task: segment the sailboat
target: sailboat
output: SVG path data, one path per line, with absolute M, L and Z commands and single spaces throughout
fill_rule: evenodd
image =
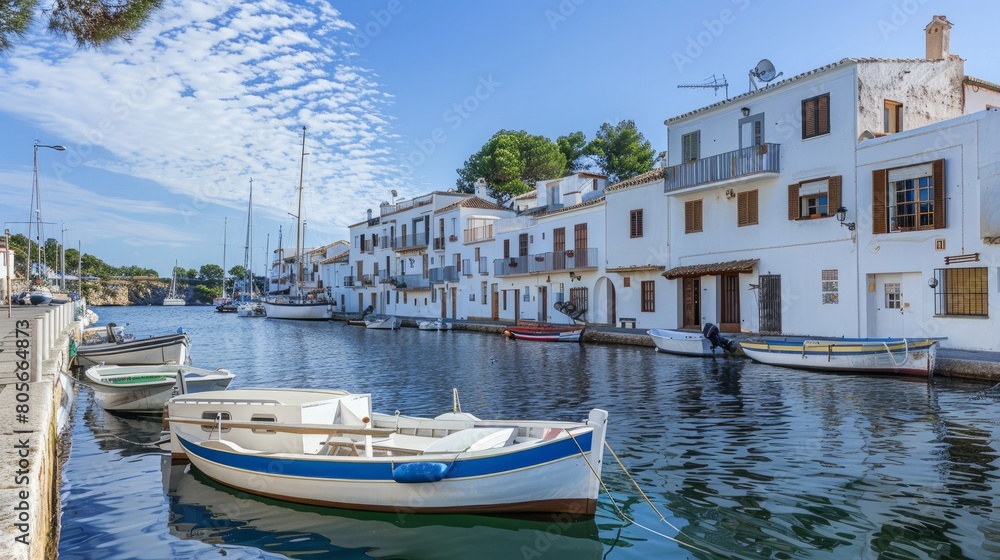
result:
M 247 220 L 247 229 L 244 265 L 243 293 L 238 302 L 236 312 L 239 317 L 266 317 L 266 310 L 255 292 L 253 277 L 252 244 L 252 180 L 251 178 Z
M 35 305 L 46 305 L 50 303 L 53 296 L 47 285 L 47 269 L 42 256 L 42 228 L 43 222 L 41 218 L 37 152 L 40 147 L 48 148 L 58 151 L 65 151 L 66 147 L 59 145 L 40 145 L 36 139 L 34 144 L 33 167 L 33 183 L 31 216 L 29 216 L 29 227 L 28 236 L 30 253 L 30 242 L 32 235 L 32 226 L 35 226 L 35 237 L 37 253 L 37 258 L 34 264 L 36 277 L 32 281 L 30 290 L 15 297 L 16 303 Z M 29 265 L 29 277 L 32 272 Z
M 300 165 L 300 178 L 298 190 L 298 203 L 295 259 L 296 263 L 296 271 L 294 281 L 290 288 L 288 297 L 266 299 L 263 303 L 268 318 L 302 320 L 328 320 L 332 318 L 333 305 L 321 295 L 303 293 L 302 279 L 303 273 L 303 258 L 304 254 L 302 234 L 302 198 L 305 154 L 306 127 L 302 127 L 302 147 Z
M 224 218 L 223 264 L 222 267 L 223 271 L 222 284 L 222 295 L 213 299 L 213 304 L 218 312 L 228 313 L 232 313 L 236 312 L 236 304 L 231 296 L 230 298 L 226 292 L 226 259 L 227 237 L 228 228 L 227 225 L 227 218 Z
M 173 267 L 170 287 L 167 295 L 164 299 L 162 305 L 167 306 L 182 306 L 186 305 L 186 301 L 184 297 L 180 296 L 177 291 L 176 277 L 177 263 L 175 259 L 175 266 Z

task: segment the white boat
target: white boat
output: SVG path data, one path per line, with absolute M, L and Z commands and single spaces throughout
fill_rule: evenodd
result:
M 303 258 L 302 199 L 306 133 L 307 128 L 303 127 L 302 136 L 302 145 L 300 165 L 300 179 L 298 189 L 298 203 L 295 259 L 297 271 L 295 275 L 296 283 L 289 288 L 289 297 L 265 298 L 263 304 L 267 318 L 298 320 L 332 320 L 334 303 L 327 300 L 323 294 L 307 294 L 302 286 L 303 270 Z
M 239 317 L 266 317 L 266 310 L 262 302 L 258 301 L 245 301 L 247 302 L 242 302 L 237 305 L 236 312 Z
M 224 369 L 210 370 L 170 364 L 129 366 L 104 365 L 91 367 L 86 370 L 84 379 L 94 392 L 95 401 L 103 408 L 110 411 L 138 413 L 145 412 L 162 413 L 165 405 L 170 398 L 179 394 L 186 394 L 210 391 L 218 391 L 226 389 L 234 377 L 232 373 Z
M 713 356 L 735 351 L 737 345 L 733 342 L 721 337 L 717 327 L 711 323 L 707 323 L 703 332 L 697 332 L 667 329 L 651 329 L 646 332 L 653 341 L 657 351 L 679 355 L 690 356 Z
M 583 422 L 504 420 L 483 420 L 458 410 L 431 419 L 372 413 L 370 395 L 328 390 L 266 389 L 243 389 L 173 397 L 167 404 L 172 454 L 186 458 L 201 472 L 220 483 L 252 493 L 293 502 L 358 510 L 425 513 L 570 513 L 592 516 L 596 510 L 608 413 L 595 408 Z
M 417 326 L 419 330 L 434 330 L 436 331 L 451 330 L 452 326 L 451 322 L 446 321 L 442 318 L 438 318 L 434 320 L 417 321 Z
M 819 339 L 779 339 L 769 338 L 758 341 L 751 341 L 739 343 L 745 354 L 754 360 L 766 364 L 803 369 L 829 371 L 843 373 L 879 373 L 913 375 L 932 377 L 938 347 L 943 338 L 841 338 Z
M 105 343 L 112 341 L 121 341 L 130 340 L 133 336 L 125 334 L 125 327 L 111 322 L 104 326 L 90 327 L 84 328 L 81 335 L 80 344 L 85 345 L 91 345 Z
M 363 551 L 366 558 L 402 558 L 448 560 L 507 560 L 513 558 L 538 558 L 542 560 L 600 560 L 604 551 L 594 519 L 576 520 L 564 515 L 534 519 L 521 519 L 501 516 L 433 515 L 361 512 L 310 507 L 264 499 L 217 484 L 186 464 L 171 465 L 164 460 L 164 485 L 170 512 L 167 521 L 170 534 L 177 538 L 202 541 L 214 545 L 224 541 L 227 547 L 257 547 L 267 555 L 301 557 L 305 550 L 310 558 L 330 557 L 341 551 Z
M 393 330 L 399 328 L 401 323 L 399 319 L 395 316 L 389 315 L 370 315 L 364 318 L 366 328 L 371 329 Z
M 177 262 L 175 259 L 175 265 L 172 271 L 171 281 L 168 293 L 164 299 L 162 305 L 167 306 L 182 306 L 186 305 L 185 298 L 180 296 L 177 292 L 176 276 Z
M 95 344 L 82 344 L 78 346 L 75 361 L 76 365 L 85 367 L 103 364 L 110 365 L 145 365 L 174 364 L 183 365 L 189 363 L 190 359 L 189 353 L 190 341 L 186 333 L 178 333 L 141 339 L 135 338 L 124 340 L 117 339 Z

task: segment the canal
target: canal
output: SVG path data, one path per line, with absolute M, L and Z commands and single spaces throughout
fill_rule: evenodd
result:
M 372 393 L 376 410 L 433 416 L 451 409 L 453 387 L 458 389 L 463 410 L 481 417 L 582 420 L 592 407 L 610 411 L 608 442 L 652 504 L 647 503 L 608 453 L 603 479 L 613 499 L 603 495 L 595 519 L 575 522 L 556 516 L 527 520 L 452 515 L 370 514 L 301 506 L 254 497 L 214 483 L 190 467 L 171 466 L 161 451 L 147 445 L 160 437 L 160 421 L 107 414 L 94 404 L 90 390 L 80 384 L 71 427 L 72 449 L 62 471 L 60 558 L 477 558 L 661 558 L 968 559 L 1000 558 L 1000 462 L 995 442 L 1000 431 L 1000 391 L 987 384 L 940 378 L 931 383 L 899 378 L 819 374 L 774 368 L 738 359 L 690 359 L 658 354 L 647 348 L 512 341 L 498 335 L 463 332 L 373 331 L 340 323 L 307 323 L 241 318 L 206 307 L 95 307 L 103 323 L 126 324 L 135 335 L 163 334 L 183 327 L 191 336 L 194 366 L 226 368 L 237 374 L 231 387 L 323 387 Z

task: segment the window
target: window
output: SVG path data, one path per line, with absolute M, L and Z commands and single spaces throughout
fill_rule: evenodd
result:
M 738 220 L 738 226 L 754 225 L 758 224 L 758 190 L 752 190 L 738 193 L 737 198 Z
M 873 233 L 902 232 L 945 228 L 944 159 L 939 159 L 929 163 L 898 168 L 878 170 L 873 171 Z
M 788 219 L 793 220 L 832 216 L 836 214 L 836 209 L 840 207 L 841 201 L 841 189 L 842 179 L 840 175 L 817 180 L 812 180 L 791 185 L 788 188 Z
M 560 187 L 559 182 L 557 182 L 546 185 L 547 205 L 556 205 L 560 203 Z
M 510 257 L 510 240 L 506 238 L 503 242 L 503 258 L 506 259 Z
M 631 278 L 627 276 L 623 278 L 623 287 L 627 288 L 630 287 L 631 283 L 631 281 L 630 283 Z
M 901 283 L 885 283 L 884 288 L 885 303 L 884 305 L 885 309 L 901 309 L 902 307 Z
M 639 209 L 630 211 L 630 238 L 639 238 L 643 237 L 643 210 Z
M 807 99 L 802 102 L 802 138 L 805 139 L 830 133 L 830 113 L 829 108 L 830 94 L 827 93 L 819 96 Z
M 641 281 L 641 312 L 655 312 L 655 281 Z
M 574 249 L 578 251 L 588 249 L 588 229 L 586 223 L 574 225 Z
M 588 309 L 588 288 L 570 288 L 570 302 L 575 306 L 577 310 L 584 310 Z
M 895 133 L 903 130 L 903 107 L 902 103 L 889 100 L 884 100 L 884 133 Z
M 685 201 L 685 233 L 694 233 L 702 231 L 702 200 Z
M 935 289 L 935 315 L 974 316 L 988 317 L 988 269 L 984 267 L 969 268 L 935 269 L 935 278 L 938 283 Z
M 486 282 L 481 282 L 481 302 L 484 306 L 487 302 L 487 297 L 488 283 Z
M 528 233 L 523 233 L 519 235 L 519 245 L 518 256 L 528 256 Z
M 699 160 L 700 154 L 700 131 L 696 131 L 682 135 L 681 139 L 682 147 L 682 163 Z
M 565 251 L 565 228 L 555 228 L 553 231 L 553 252 L 560 252 Z

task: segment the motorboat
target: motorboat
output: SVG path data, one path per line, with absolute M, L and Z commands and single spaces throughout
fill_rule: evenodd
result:
M 718 326 L 707 322 L 702 332 L 696 332 L 683 330 L 663 329 L 651 329 L 646 332 L 653 341 L 658 352 L 687 356 L 714 356 L 733 352 L 738 348 L 738 344 L 728 339 L 721 337 Z
M 103 342 L 92 344 L 82 344 L 78 346 L 75 361 L 76 366 L 85 367 L 103 364 L 110 365 L 154 365 L 167 364 L 184 365 L 190 362 L 190 341 L 186 333 L 180 329 L 177 333 L 146 338 L 126 337 L 120 339 L 116 334 L 113 339 L 109 337 Z
M 120 326 L 113 322 L 103 326 L 88 327 L 83 329 L 80 338 L 80 344 L 85 345 L 92 345 L 106 343 L 110 341 L 123 341 L 133 339 L 132 335 L 125 333 L 125 326 Z
M 287 298 L 287 297 L 265 299 L 262 303 L 267 318 L 278 319 L 303 320 L 328 320 L 332 319 L 333 304 L 325 300 Z
M 521 340 L 547 341 L 558 342 L 580 342 L 584 331 L 584 327 L 577 325 L 555 325 L 541 326 L 513 326 L 507 327 L 504 331 L 504 335 L 510 338 Z
M 426 330 L 443 331 L 452 329 L 452 323 L 444 320 L 443 318 L 438 318 L 433 320 L 425 320 L 417 321 L 417 326 L 419 330 Z
M 258 301 L 245 301 L 238 304 L 236 308 L 236 312 L 239 317 L 266 317 L 266 310 L 262 302 Z
M 816 339 L 765 338 L 759 341 L 740 342 L 740 346 L 748 357 L 761 363 L 792 368 L 849 373 L 880 373 L 922 376 L 930 378 L 933 374 L 937 350 L 940 342 L 947 338 L 836 338 Z
M 193 466 L 213 480 L 244 491 L 292 502 L 357 510 L 423 513 L 472 513 L 481 514 L 567 513 L 591 517 L 596 511 L 608 413 L 596 408 L 581 422 L 526 420 L 482 420 L 459 409 L 457 394 L 453 411 L 429 419 L 372 412 L 371 395 L 333 390 L 281 389 L 243 389 L 176 396 L 167 403 L 172 456 L 190 461 Z
M 395 316 L 391 315 L 369 315 L 364 318 L 366 328 L 371 329 L 376 329 L 393 330 L 399 328 L 402 322 Z
M 96 403 L 108 411 L 136 413 L 162 413 L 165 405 L 170 398 L 179 394 L 184 394 L 225 390 L 235 376 L 232 372 L 221 368 L 210 370 L 172 364 L 129 366 L 106 365 L 89 367 L 85 372 L 83 380 L 93 389 Z

